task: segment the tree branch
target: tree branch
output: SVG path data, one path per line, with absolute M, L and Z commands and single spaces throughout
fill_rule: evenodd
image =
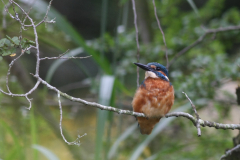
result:
M 239 148 L 240 150 L 240 144 L 238 144 L 238 145 L 231 149 L 227 151 L 226 150 L 226 154 L 221 156 L 220 160 L 222 160 L 229 156 L 230 155 L 234 152 L 238 150 Z
M 123 114 L 130 115 L 138 117 L 144 117 L 148 118 L 142 113 L 135 112 L 128 110 L 123 110 L 109 106 L 105 106 L 94 102 L 89 102 L 80 98 L 76 98 L 69 95 L 60 91 L 55 87 L 51 85 L 39 77 L 40 76 L 32 75 L 36 78 L 49 89 L 54 91 L 64 97 L 72 101 L 81 103 L 82 104 L 89 106 L 98 108 L 102 110 L 105 110 L 115 112 L 119 114 Z M 187 118 L 192 121 L 195 126 L 197 125 L 197 121 L 202 127 L 212 127 L 218 129 L 232 129 L 232 130 L 236 129 L 240 130 L 240 124 L 224 124 L 208 121 L 203 120 L 199 118 L 199 120 L 188 113 L 180 112 L 172 112 L 174 113 L 169 113 L 165 115 L 166 118 L 171 117 L 183 117 Z M 160 117 L 155 117 L 158 118 Z
M 88 134 L 85 133 L 84 135 L 81 136 L 79 134 L 78 137 L 75 141 L 71 142 L 68 142 L 63 134 L 62 125 L 62 107 L 60 97 L 60 93 L 59 92 L 57 93 L 58 97 L 59 106 L 60 114 L 60 121 L 59 122 L 60 132 L 63 139 L 68 145 L 75 145 L 80 146 L 80 138 Z
M 84 57 L 72 57 L 74 56 L 70 57 L 48 57 L 40 58 L 40 60 L 48 60 L 61 59 L 82 59 L 91 57 L 92 55 Z
M 198 114 L 195 106 L 192 102 L 191 100 L 185 92 L 181 92 L 184 94 L 185 94 L 185 95 L 189 101 L 190 102 L 195 114 L 197 119 L 195 123 L 196 123 L 197 130 L 198 132 L 198 136 L 201 136 L 201 132 L 199 120 L 200 118 Z
M 223 28 L 222 27 L 215 29 L 205 29 L 204 27 L 204 31 L 205 33 L 201 36 L 194 42 L 190 45 L 186 47 L 176 54 L 169 63 L 169 66 L 171 66 L 177 59 L 178 58 L 185 53 L 195 46 L 201 42 L 202 42 L 202 40 L 207 36 L 205 35 L 213 33 L 215 34 L 219 32 L 224 32 L 229 31 L 238 30 L 240 29 L 240 25 L 236 25 L 238 26 L 231 26 Z
M 34 86 L 29 91 L 24 94 L 16 94 L 12 93 L 8 87 L 8 80 L 6 80 L 6 84 L 9 92 L 5 92 L 0 89 L 0 92 L 13 97 L 25 97 L 30 105 L 27 109 L 31 109 L 31 99 L 28 98 L 28 95 L 32 94 L 38 87 L 41 82 L 44 85 L 49 89 L 57 93 L 58 97 L 59 106 L 60 112 L 60 122 L 59 124 L 61 135 L 65 142 L 70 145 L 74 144 L 79 145 L 79 139 L 83 136 L 78 136 L 77 140 L 73 142 L 68 142 L 65 138 L 62 131 L 62 108 L 61 103 L 60 96 L 64 97 L 72 101 L 77 102 L 104 110 L 115 112 L 119 114 L 123 114 L 135 116 L 140 117 L 147 117 L 142 113 L 135 112 L 128 110 L 124 110 L 116 108 L 110 106 L 106 106 L 93 102 L 89 102 L 80 98 L 76 98 L 62 92 L 42 79 L 39 75 L 40 60 L 66 58 L 61 56 L 57 57 L 50 57 L 40 58 L 39 51 L 38 35 L 37 32 L 36 27 L 42 23 L 35 25 L 35 24 L 30 16 L 28 14 L 30 13 L 25 12 L 15 1 L 9 0 L 9 2 L 12 6 L 16 5 L 26 16 L 26 17 L 32 24 L 28 27 L 32 27 L 35 37 L 35 45 L 37 46 L 32 46 L 26 50 L 31 48 L 36 49 L 36 63 L 35 74 L 31 74 L 37 79 L 37 81 Z M 197 118 L 187 113 L 181 112 L 177 112 L 169 113 L 165 115 L 166 118 L 171 117 L 184 117 L 190 120 L 198 129 L 198 135 L 202 135 L 201 134 L 200 126 L 205 127 L 213 127 L 217 129 L 236 129 L 240 130 L 240 124 L 224 124 L 213 122 L 202 120 L 197 113 L 196 108 L 186 94 L 185 94 L 192 106 L 194 111 Z M 240 29 L 240 26 L 230 26 L 232 27 L 214 29 L 212 30 L 206 30 L 204 35 L 202 36 L 195 42 L 191 45 L 187 47 L 176 55 L 177 56 L 181 55 L 199 43 L 204 39 L 207 34 L 211 33 L 222 32 L 232 30 Z M 138 62 L 139 60 L 139 44 L 138 39 L 137 18 L 135 4 L 135 0 L 132 0 L 135 19 L 134 21 L 136 29 L 136 37 L 138 52 Z M 20 56 L 10 62 L 8 73 L 7 71 L 7 76 L 9 76 L 11 68 L 15 61 L 19 59 L 24 53 L 24 50 Z M 12 16 L 7 10 L 7 12 L 10 16 L 19 21 L 22 27 L 27 26 L 18 18 L 18 14 L 14 11 L 16 17 Z M 46 22 L 46 18 L 52 2 L 51 0 L 47 9 L 46 15 L 41 22 Z M 87 58 L 85 57 L 66 57 L 69 58 Z M 138 74 L 138 80 L 139 78 L 139 72 Z M 172 61 L 168 64 L 170 65 Z M 225 153 L 228 154 L 229 152 Z

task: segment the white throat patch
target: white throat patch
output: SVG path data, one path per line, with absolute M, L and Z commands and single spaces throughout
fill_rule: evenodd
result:
M 159 78 L 155 73 L 150 71 L 146 71 L 145 74 L 145 79 L 149 78 L 147 77 L 155 78 Z M 169 81 L 168 77 L 166 75 L 165 78 Z

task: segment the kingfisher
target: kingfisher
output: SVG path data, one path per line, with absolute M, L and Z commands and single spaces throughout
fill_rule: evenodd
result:
M 156 62 L 151 62 L 146 65 L 139 63 L 133 63 L 142 69 L 145 70 L 145 78 L 144 80 L 137 90 L 134 96 L 132 103 L 133 111 L 136 112 L 144 113 L 145 114 L 147 118 L 143 117 L 137 117 L 137 119 L 140 129 L 140 133 L 149 135 L 154 127 L 156 123 L 158 123 L 162 117 L 163 117 L 168 113 L 172 106 L 174 102 L 174 91 L 173 86 L 170 82 L 168 76 L 168 71 L 165 66 L 162 65 Z

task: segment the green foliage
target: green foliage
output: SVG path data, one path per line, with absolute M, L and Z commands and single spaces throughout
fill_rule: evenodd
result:
M 170 79 L 174 86 L 176 99 L 175 104 L 179 106 L 186 102 L 186 98 L 182 93 L 182 91 L 186 92 L 199 109 L 199 105 L 203 108 L 208 106 L 208 102 L 212 102 L 216 95 L 216 91 L 223 83 L 224 79 L 238 80 L 240 74 L 238 65 L 240 64 L 239 49 L 240 37 L 238 35 L 240 31 L 230 31 L 207 36 L 202 42 L 177 59 L 170 68 Z M 130 106 L 132 97 L 136 86 L 136 66 L 132 64 L 136 59 L 136 52 L 135 32 L 134 28 L 128 28 L 124 25 L 125 30 L 114 35 L 106 32 L 103 37 L 86 41 L 68 21 L 60 14 L 55 10 L 51 8 L 49 17 L 53 18 L 56 17 L 57 25 L 51 30 L 43 25 L 38 27 L 39 38 L 40 44 L 48 45 L 63 52 L 74 47 L 81 46 L 84 52 L 91 54 L 101 70 L 105 73 L 116 75 L 115 87 L 119 89 L 115 96 L 115 106 L 120 106 L 123 102 Z M 223 10 L 225 0 L 209 0 L 202 4 L 202 6 L 196 7 L 192 0 L 176 0 L 174 1 L 164 0 L 162 1 L 156 1 L 158 15 L 160 19 L 166 38 L 168 49 L 169 59 L 171 60 L 179 51 L 188 46 L 204 34 L 204 28 L 214 28 L 225 27 L 233 25 L 239 25 L 240 21 L 240 14 L 237 8 L 229 8 Z M 172 160 L 191 159 L 218 159 L 226 148 L 232 147 L 231 137 L 229 131 L 207 132 L 211 129 L 202 129 L 202 138 L 198 138 L 196 134 L 196 128 L 186 119 L 177 118 L 173 123 L 165 126 L 161 134 L 157 135 L 140 153 L 141 158 L 147 158 L 153 155 L 153 159 L 168 159 Z M 153 35 L 153 40 L 148 44 L 143 44 L 140 38 L 140 62 L 145 63 L 156 61 L 166 66 L 165 51 L 162 35 L 157 26 L 151 1 L 149 1 L 150 16 Z M 130 130 L 127 135 L 119 138 L 125 140 L 120 143 L 116 138 L 121 133 L 115 134 L 112 138 L 111 144 L 117 140 L 119 146 L 118 151 L 121 154 L 116 154 L 116 148 L 113 152 L 116 159 L 128 159 L 132 156 L 134 149 L 138 148 L 147 138 L 141 135 L 138 130 L 134 131 Z M 16 53 L 17 48 L 26 49 L 35 42 L 23 38 L 21 40 L 13 35 L 13 38 L 7 36 L 0 40 L 0 56 L 7 56 Z M 15 158 L 26 158 L 21 156 L 27 149 L 18 150 L 25 141 L 21 139 L 15 139 L 16 135 L 11 134 L 16 132 L 12 126 L 12 133 L 6 126 L 2 125 L 0 129 L 7 131 L 5 135 L 10 135 L 17 146 L 9 151 L 5 157 L 11 155 Z M 26 134 L 31 134 L 30 142 L 34 143 L 38 142 L 37 137 L 42 135 L 37 133 L 36 123 L 37 121 L 32 112 L 30 116 L 31 120 L 30 128 Z M 218 103 L 214 103 L 217 112 L 227 114 L 231 107 L 224 107 L 224 104 Z M 49 70 L 48 79 L 53 75 L 57 67 L 65 61 L 57 60 L 52 66 L 52 70 Z M 105 129 L 101 127 L 103 136 L 99 141 L 103 146 L 104 153 L 108 152 L 104 133 Z M 114 116 L 113 120 L 114 126 L 109 125 L 108 130 L 121 127 Z M 94 151 L 93 150 L 96 140 L 90 146 L 87 154 L 93 157 Z M 126 118 L 123 122 L 125 130 L 133 121 Z M 32 40 L 34 35 L 27 30 L 25 36 Z M 13 146 L 7 142 L 3 141 L 7 145 L 7 149 Z M 81 150 L 89 145 L 83 142 Z M 104 59 L 101 58 L 100 51 L 105 53 Z M 127 3 L 127 0 L 120 0 L 120 4 Z M 44 13 L 43 7 L 36 7 L 35 10 L 40 9 Z M 3 65 L 0 60 L 0 70 L 2 70 Z M 5 77 L 0 77 L 0 81 L 5 81 Z M 223 116 L 218 119 L 221 120 L 228 116 Z M 38 154 L 35 152 L 33 156 L 36 158 Z M 131 98 L 126 97 L 126 93 L 131 96 Z M 92 140 L 97 135 L 91 135 Z M 100 80 L 96 78 L 96 85 Z M 104 47 L 101 39 L 104 38 Z M 25 147 L 31 146 L 31 144 L 26 144 Z M 183 9 L 188 6 L 191 9 Z M 0 98 L 2 99 L 3 95 L 0 93 Z M 0 148 L 5 147 L 2 143 Z M 87 123 L 92 119 L 88 118 Z M 68 38 L 68 42 L 64 41 Z M 124 102 L 120 101 L 124 98 Z M 10 126 L 10 122 L 6 125 Z M 143 75 L 142 71 L 139 72 Z
M 18 39 L 20 38 L 15 36 L 12 38 L 6 35 L 6 38 L 1 39 L 0 42 L 0 56 L 7 56 L 13 54 L 15 54 L 17 48 L 22 48 L 20 49 L 24 50 L 30 47 L 30 45 L 34 45 L 35 43 L 36 42 L 26 39 L 28 38 Z M 26 53 L 29 54 L 30 54 L 30 50 L 27 50 Z
M 240 63 L 239 52 L 239 48 L 233 44 L 240 44 L 239 32 L 239 30 L 219 33 L 215 35 L 209 35 L 199 44 L 177 59 L 170 68 L 170 79 L 174 85 L 176 101 L 179 102 L 186 100 L 186 97 L 182 94 L 182 90 L 188 94 L 200 111 L 200 107 L 207 107 L 209 103 L 213 101 L 216 95 L 216 91 L 223 83 L 225 79 L 230 79 L 234 81 L 238 80 L 240 75 L 240 69 L 238 66 Z M 234 8 L 228 9 L 223 14 L 224 0 L 219 1 L 211 0 L 207 1 L 203 6 L 198 8 L 198 12 L 201 18 L 196 18 L 194 11 L 186 11 L 179 9 L 182 1 L 165 1 L 164 2 L 156 1 L 158 12 L 165 35 L 168 48 L 169 59 L 173 58 L 175 54 L 185 47 L 191 44 L 204 34 L 204 29 L 200 26 L 204 23 L 204 27 L 211 29 L 235 25 L 239 25 L 239 11 Z M 217 159 L 223 154 L 225 149 L 231 146 L 231 136 L 229 136 L 229 131 L 222 131 L 216 137 L 214 133 L 208 133 L 206 129 L 201 132 L 205 135 L 197 141 L 196 128 L 190 126 L 193 124 L 187 123 L 184 119 L 181 124 L 174 122 L 169 130 L 174 130 L 174 126 L 187 129 L 180 135 L 166 133 L 156 138 L 156 141 L 150 144 L 151 148 L 146 147 L 142 152 L 142 158 L 146 158 L 150 156 L 145 154 L 145 150 L 149 150 L 151 154 L 156 153 L 156 159 Z M 105 35 L 105 43 L 104 50 L 107 56 L 111 57 L 114 53 L 117 61 L 115 73 L 116 77 L 124 77 L 127 83 L 134 81 L 136 76 L 130 76 L 136 73 L 136 67 L 131 63 L 136 62 L 136 53 L 135 30 L 129 30 L 126 32 L 117 34 L 117 38 L 107 33 Z M 154 41 L 146 45 L 140 42 L 140 62 L 145 63 L 156 61 L 166 66 L 164 46 L 161 33 L 153 21 Z M 135 148 L 141 145 L 144 138 L 135 131 L 132 138 L 130 137 L 123 142 L 123 147 L 118 150 L 126 159 L 132 156 L 130 152 Z M 229 113 L 230 107 L 224 107 L 224 104 L 217 103 L 216 110 L 220 115 Z M 100 50 L 101 46 L 101 39 L 95 39 L 88 44 L 96 50 Z M 206 145 L 212 146 L 206 154 Z M 135 83 L 131 83 L 130 88 L 135 88 Z M 183 154 L 187 150 L 191 150 L 191 153 Z M 226 116 L 219 118 L 220 122 Z M 153 19 L 154 17 L 153 12 L 151 12 Z
M 216 90 L 221 84 L 222 79 L 231 78 L 236 81 L 240 74 L 239 69 L 237 65 L 240 63 L 240 57 L 233 62 L 229 61 L 229 60 L 225 55 L 221 54 L 213 56 L 209 55 L 198 55 L 194 58 L 193 58 L 183 71 L 181 69 L 172 71 L 170 74 L 173 80 L 175 91 L 176 98 L 180 98 L 184 99 L 186 97 L 180 92 L 182 91 L 187 92 L 194 99 L 199 99 L 199 97 L 213 99 L 215 95 Z

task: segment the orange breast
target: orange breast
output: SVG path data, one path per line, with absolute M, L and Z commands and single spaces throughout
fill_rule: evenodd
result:
M 153 78 L 149 77 L 144 81 L 144 85 L 141 85 L 136 92 L 134 98 L 132 102 L 133 110 L 136 112 L 144 113 L 148 118 L 138 117 L 138 122 L 140 126 L 141 132 L 143 134 L 150 134 L 154 126 L 160 119 L 162 117 L 169 112 L 174 102 L 174 90 L 172 85 L 168 82 L 159 78 Z
M 172 106 L 174 102 L 174 90 L 172 85 L 168 82 L 159 78 L 150 78 L 150 77 L 146 79 L 144 83 L 146 85 L 141 85 L 136 92 L 134 98 L 132 102 L 133 110 L 136 112 L 140 112 L 145 114 L 148 118 L 161 117 L 168 113 Z

